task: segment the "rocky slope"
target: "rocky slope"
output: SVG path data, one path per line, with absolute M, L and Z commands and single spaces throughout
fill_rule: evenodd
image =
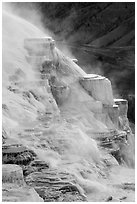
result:
M 129 105 L 128 116 L 131 122 L 135 122 L 135 117 L 133 112 L 135 99 L 134 95 L 135 87 L 135 49 L 134 51 L 135 43 L 135 4 L 130 2 L 125 2 L 117 3 L 115 2 L 89 3 L 49 3 L 47 4 L 41 3 L 35 6 L 42 11 L 43 15 L 43 21 L 44 25 L 53 31 L 58 38 L 59 44 L 62 43 L 60 47 L 62 48 L 65 42 L 68 47 L 74 55 L 78 60 L 80 65 L 86 72 L 91 73 L 95 73 L 102 74 L 111 79 L 114 92 L 115 96 L 120 96 L 125 98 L 129 101 Z
M 87 74 L 70 58 L 66 56 L 56 47 L 55 42 L 52 38 L 47 36 L 37 28 L 28 22 L 18 17 L 3 11 L 3 99 L 2 105 L 3 115 L 3 130 L 2 134 L 3 142 L 3 201 L 13 201 L 13 196 L 15 201 L 28 201 L 27 193 L 21 185 L 26 185 L 32 196 L 29 201 L 33 201 L 35 193 L 35 201 L 118 201 L 122 200 L 130 201 L 134 201 L 134 137 L 128 124 L 127 111 L 127 101 L 122 99 L 113 99 L 113 95 L 111 83 L 107 78 L 99 75 Z M 114 179 L 118 172 L 121 179 Z M 16 196 L 21 194 L 24 193 L 24 197 Z M 11 164 L 11 169 L 7 166 Z
M 135 4 L 132 2 L 104 2 L 100 3 L 96 2 L 80 2 L 58 3 L 60 2 L 53 3 L 47 2 L 49 3 L 44 3 L 28 4 L 22 3 L 18 5 L 23 12 L 19 11 L 19 15 L 23 15 L 24 11 L 26 11 L 26 7 L 30 9 L 27 10 L 36 10 L 42 13 L 41 19 L 45 27 L 50 29 L 55 35 L 55 38 L 59 47 L 67 54 L 69 53 L 68 50 L 71 50 L 71 55 L 73 54 L 78 60 L 79 65 L 88 73 L 93 73 L 102 74 L 107 77 L 111 80 L 115 97 L 119 96 L 125 98 L 129 101 L 129 105 L 128 116 L 131 122 L 135 123 L 135 118 L 134 114 L 135 106 L 134 107 L 135 99 L 134 93 L 135 89 L 135 42 Z
M 48 29 L 52 32 L 58 46 L 65 53 L 70 55 L 68 56 L 75 56 L 78 60 L 79 65 L 88 73 L 102 74 L 110 79 L 111 79 L 114 95 L 116 97 L 123 97 L 127 99 L 129 103 L 128 116 L 130 122 L 135 123 L 135 73 L 135 6 L 134 2 L 66 2 L 28 3 L 19 2 L 17 3 L 12 3 L 11 5 L 19 15 L 39 26 L 42 24 L 44 28 Z M 38 19 L 42 22 L 40 24 Z

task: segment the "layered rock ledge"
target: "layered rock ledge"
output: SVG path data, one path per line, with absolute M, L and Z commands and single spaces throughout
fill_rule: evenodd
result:
M 5 164 L 6 165 L 2 165 L 2 183 L 3 181 L 2 188 L 2 198 L 3 202 L 43 202 L 43 199 L 41 199 L 34 189 L 34 188 L 27 186 L 24 180 L 22 169 L 21 167 L 17 165 Z
M 94 100 L 100 101 L 104 104 L 109 105 L 113 105 L 114 103 L 113 95 L 112 91 L 111 82 L 106 78 L 102 76 L 91 74 L 87 74 L 87 75 L 80 79 L 80 83 L 89 94 L 94 98 L 96 99 Z
M 97 75 L 88 75 L 76 64 L 76 60 L 72 60 L 56 48 L 54 40 L 49 37 L 40 37 L 45 35 L 29 23 L 18 18 L 6 15 L 4 33 L 3 45 L 4 49 L 3 72 L 4 79 L 3 86 L 3 104 L 2 108 L 3 112 L 3 168 L 5 173 L 3 173 L 3 201 L 40 201 L 36 191 L 44 201 L 85 201 L 106 200 L 111 197 L 112 199 L 113 186 L 109 186 L 112 192 L 108 192 L 107 185 L 101 183 L 106 181 L 110 182 L 109 172 L 111 168 L 121 165 L 128 164 L 128 159 L 126 153 L 123 153 L 132 135 L 128 122 L 127 113 L 127 102 L 124 100 L 114 100 L 110 81 L 104 77 Z M 16 34 L 11 40 L 6 33 Z M 96 195 L 101 195 L 100 200 Z M 117 193 L 120 190 L 115 189 Z

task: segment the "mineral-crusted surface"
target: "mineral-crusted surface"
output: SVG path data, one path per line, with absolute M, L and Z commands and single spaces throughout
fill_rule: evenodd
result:
M 59 172 L 56 170 L 46 169 L 48 170 L 44 169 L 38 172 L 37 171 L 29 174 L 25 179 L 28 185 L 34 187 L 38 194 L 43 198 L 45 202 L 60 201 L 64 202 L 73 201 L 85 201 L 86 199 L 86 197 L 80 187 L 73 183 L 73 178 L 70 177 L 69 174 L 63 172 Z
M 127 173 L 120 182 L 125 184 L 118 187 L 117 172 L 120 171 L 120 175 L 125 171 L 121 171 L 121 165 L 134 166 L 134 148 L 133 150 L 134 137 L 129 126 L 127 115 L 127 102 L 123 99 L 113 99 L 111 83 L 107 78 L 97 75 L 88 75 L 71 59 L 56 48 L 55 42 L 52 38 L 47 36 L 33 25 L 13 15 L 8 14 L 4 12 L 3 27 L 3 103 L 2 107 L 3 115 L 3 147 L 2 149 L 4 170 L 3 177 L 3 201 L 42 201 L 61 201 L 102 201 L 119 200 L 125 196 L 125 191 L 131 185 L 125 185 L 127 178 Z M 118 169 L 114 174 L 114 179 L 111 170 Z M 132 201 L 133 192 L 130 192 L 129 197 Z M 9 164 L 15 164 L 8 170 L 7 168 Z M 18 187 L 21 181 L 22 186 Z M 134 190 L 132 185 L 132 191 Z
M 25 181 L 24 180 L 22 169 L 21 167 L 17 165 L 5 164 L 6 165 L 2 165 L 2 183 L 3 181 L 2 188 L 2 201 L 5 202 L 29 202 L 43 202 L 43 201 L 39 196 L 34 189 L 26 185 Z
M 33 151 L 31 151 L 24 146 L 23 146 L 19 144 L 14 144 L 16 145 L 3 145 L 2 150 L 2 160 L 3 164 L 23 164 L 21 165 L 29 163 L 33 160 L 34 160 L 34 159 L 36 155 Z

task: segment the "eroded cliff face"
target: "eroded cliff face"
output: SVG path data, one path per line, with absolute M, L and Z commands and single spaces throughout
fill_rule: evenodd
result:
M 113 99 L 113 93 L 111 83 L 107 78 L 97 75 L 87 74 L 71 59 L 58 50 L 53 39 L 47 36 L 32 25 L 22 19 L 8 14 L 4 11 L 3 20 L 3 102 L 2 106 L 3 114 L 3 161 L 4 165 L 8 164 L 21 165 L 26 183 L 33 187 L 44 201 L 94 201 L 94 195 L 99 194 L 97 201 L 105 201 L 110 194 L 116 196 L 118 189 L 111 185 L 108 191 L 107 183 L 109 183 L 109 167 L 119 167 L 120 164 L 124 164 L 134 166 L 133 154 L 129 157 L 126 156 L 127 145 L 132 136 L 127 117 L 127 101 L 123 99 Z M 121 190 L 121 194 L 118 196 L 124 195 L 124 191 Z M 11 183 L 12 179 L 8 179 L 7 183 Z M 131 141 L 127 148 L 131 148 Z

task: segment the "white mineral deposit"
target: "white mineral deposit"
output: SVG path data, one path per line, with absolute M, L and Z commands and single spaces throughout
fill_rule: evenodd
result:
M 3 144 L 2 149 L 3 162 L 2 167 L 2 178 L 3 184 L 2 188 L 3 198 L 3 202 L 50 202 L 54 201 L 67 202 L 82 201 L 97 202 L 124 202 L 135 202 L 134 153 L 134 136 L 132 133 L 127 116 L 128 102 L 123 99 L 114 99 L 111 81 L 104 76 L 93 74 L 88 74 L 79 67 L 76 59 L 73 60 L 57 48 L 55 40 L 29 22 L 3 9 L 2 18 L 3 18 L 2 39 L 3 64 L 2 73 L 2 122 L 2 140 Z

